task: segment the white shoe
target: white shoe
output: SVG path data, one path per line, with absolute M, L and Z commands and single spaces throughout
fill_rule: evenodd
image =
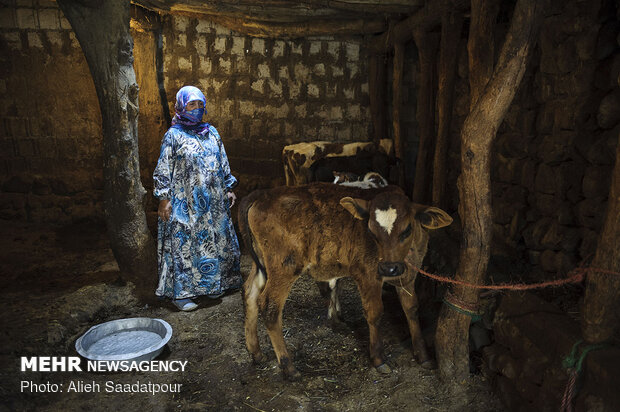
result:
M 186 298 L 187 299 L 177 299 L 172 301 L 175 306 L 180 310 L 186 312 L 194 310 L 198 307 L 198 305 L 190 299 Z

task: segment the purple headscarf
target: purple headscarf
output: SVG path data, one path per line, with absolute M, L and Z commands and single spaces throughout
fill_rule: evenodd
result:
M 172 121 L 172 127 L 180 129 L 188 129 L 205 136 L 209 130 L 209 123 L 203 122 L 201 121 L 202 115 L 195 116 L 195 113 L 186 111 L 187 104 L 191 101 L 198 100 L 203 102 L 204 114 L 206 114 L 206 100 L 204 94 L 197 88 L 193 86 L 184 86 L 176 93 L 175 115 Z

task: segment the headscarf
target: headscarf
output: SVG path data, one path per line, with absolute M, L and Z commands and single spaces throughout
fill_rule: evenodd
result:
M 176 93 L 175 115 L 172 121 L 172 127 L 180 129 L 188 129 L 205 136 L 209 130 L 210 123 L 202 122 L 202 116 L 207 113 L 206 108 L 206 100 L 204 94 L 197 87 L 191 86 L 184 86 Z M 186 107 L 189 102 L 195 100 L 202 101 L 204 107 L 200 109 L 195 109 L 187 112 Z

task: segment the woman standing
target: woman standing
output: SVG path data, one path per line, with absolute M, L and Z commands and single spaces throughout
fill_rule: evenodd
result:
M 239 245 L 230 216 L 230 210 L 236 198 L 232 190 L 238 181 L 232 176 L 223 144 L 215 127 L 201 120 L 205 112 L 206 99 L 198 87 L 186 86 L 179 90 L 176 96 L 175 113 L 171 127 L 164 136 L 159 159 L 154 172 L 154 195 L 160 199 L 158 211 L 158 264 L 159 284 L 155 295 L 171 298 L 179 310 L 189 311 L 198 307 L 190 298 L 202 295 L 218 299 L 226 290 L 240 288 L 241 278 L 239 268 Z

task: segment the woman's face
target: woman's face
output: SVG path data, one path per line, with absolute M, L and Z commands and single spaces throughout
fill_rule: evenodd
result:
M 204 105 L 202 101 L 198 100 L 194 100 L 189 102 L 188 102 L 186 106 L 186 111 L 190 111 L 195 109 L 198 108 L 204 108 Z

